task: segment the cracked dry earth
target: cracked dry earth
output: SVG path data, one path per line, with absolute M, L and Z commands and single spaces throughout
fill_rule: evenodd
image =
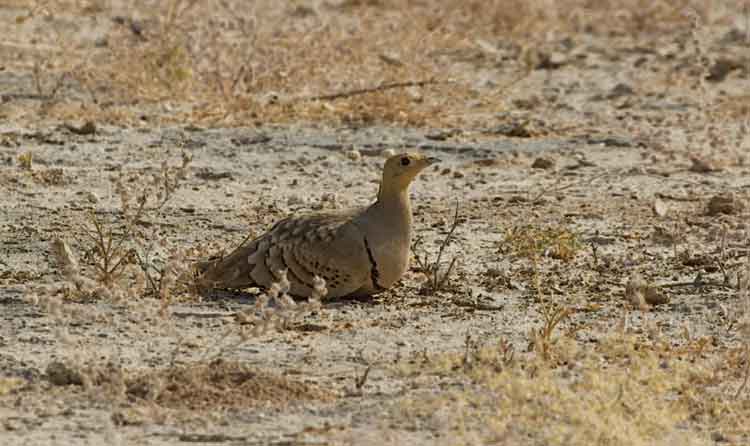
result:
M 737 291 L 721 284 L 721 266 L 736 272 L 744 261 L 746 224 L 742 212 L 713 214 L 708 208 L 711 197 L 731 191 L 739 198 L 746 194 L 747 169 L 731 166 L 719 174 L 691 172 L 689 161 L 657 155 L 625 137 L 605 141 L 492 139 L 471 133 L 439 140 L 409 129 L 323 130 L 288 128 L 209 130 L 175 128 L 149 131 L 102 128 L 93 136 L 74 135 L 63 129 L 5 132 L 2 172 L 0 327 L 0 440 L 1 444 L 210 444 L 454 444 L 492 437 L 493 425 L 457 419 L 455 399 L 476 384 L 469 375 L 412 372 L 447 355 L 464 355 L 468 345 L 491 346 L 503 340 L 513 347 L 516 361 L 532 361 L 535 353 L 529 334 L 543 324 L 542 310 L 552 302 L 571 310 L 554 335 L 588 349 L 619 329 L 645 341 L 657 335 L 674 348 L 705 338 L 717 350 L 742 344 L 735 328 L 743 304 Z M 80 225 L 90 207 L 116 217 L 119 208 L 111 180 L 118 171 L 157 173 L 164 158 L 178 164 L 181 150 L 194 156 L 187 177 L 158 220 L 144 221 L 175 247 L 204 245 L 216 249 L 234 246 L 249 234 L 258 234 L 287 213 L 367 204 L 374 197 L 385 148 L 417 147 L 444 162 L 422 174 L 412 187 L 416 235 L 424 239 L 421 249 L 434 256 L 453 221 L 454 206 L 458 202 L 459 226 L 443 258 L 459 258 L 446 290 L 422 294 L 425 275 L 414 267 L 396 287 L 370 300 L 333 300 L 285 330 L 240 340 L 234 313 L 253 304 L 253 293 L 218 291 L 202 299 L 176 299 L 165 314 L 159 300 L 146 298 L 124 303 L 63 301 L 61 309 L 48 308 L 27 298 L 37 286 L 61 281 L 50 253 L 50 242 L 57 234 L 68 237 L 74 250 L 82 250 Z M 625 284 L 636 273 L 649 283 L 661 285 L 668 301 L 649 309 L 634 308 L 625 296 Z M 533 260 L 524 254 L 523 234 L 530 228 L 571 235 L 570 256 L 559 255 L 559 247 L 543 245 Z M 710 443 L 710 429 L 697 421 L 672 428 Z M 17 168 L 14 144 L 34 152 L 32 171 Z M 446 402 L 424 411 L 415 402 L 441 400 Z M 345 156 L 352 147 L 360 151 L 361 157 Z M 475 409 L 492 415 L 492 404 Z M 694 285 L 697 276 L 708 285 Z

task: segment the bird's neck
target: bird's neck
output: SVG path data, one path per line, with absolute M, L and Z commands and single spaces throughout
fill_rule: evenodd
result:
M 381 185 L 378 192 L 377 201 L 381 206 L 390 210 L 403 209 L 409 211 L 411 210 L 408 189 L 404 188 L 388 188 Z
M 388 222 L 387 224 L 408 230 L 410 228 L 412 219 L 412 212 L 408 189 L 402 189 L 398 190 L 390 189 L 385 189 L 381 186 L 378 196 L 376 206 Z

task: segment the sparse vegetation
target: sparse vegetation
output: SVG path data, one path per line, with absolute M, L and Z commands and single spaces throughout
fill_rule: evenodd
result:
M 115 188 L 120 200 L 120 212 L 117 219 L 107 224 L 102 216 L 96 209 L 90 209 L 81 230 L 84 235 L 77 243 L 84 250 L 87 262 L 94 271 L 90 277 L 79 263 L 78 257 L 65 239 L 59 237 L 53 238 L 51 250 L 64 279 L 72 285 L 66 289 L 68 298 L 106 297 L 114 301 L 142 298 L 146 293 L 168 301 L 177 286 L 184 290 L 189 290 L 191 286 L 188 280 L 193 275 L 188 261 L 180 256 L 173 254 L 164 262 L 162 268 L 157 267 L 153 258 L 153 253 L 157 245 L 165 246 L 167 241 L 159 238 L 156 230 L 146 234 L 139 226 L 144 224 L 146 218 L 161 219 L 161 211 L 179 185 L 179 180 L 184 179 L 191 159 L 183 153 L 182 165 L 177 168 L 170 167 L 166 161 L 162 163 L 160 171 L 152 176 L 149 182 L 142 184 L 135 198 L 122 175 L 117 179 Z M 141 174 L 131 177 L 132 182 L 145 180 Z
M 537 263 L 543 257 L 549 257 L 567 262 L 573 260 L 582 247 L 576 235 L 569 229 L 563 226 L 553 227 L 545 227 L 541 225 L 524 225 L 510 227 L 501 246 L 501 253 L 505 255 L 513 255 L 530 259 Z
M 293 2 L 224 0 L 44 1 L 0 0 L 0 234 L 0 349 L 0 443 L 146 443 L 381 444 L 385 438 L 403 444 L 746 444 L 750 442 L 750 324 L 747 161 L 750 121 L 750 7 L 738 0 L 649 2 L 641 0 L 481 1 L 314 0 Z M 325 206 L 359 205 L 372 194 L 382 154 L 415 147 L 440 153 L 447 165 L 426 173 L 414 189 L 415 267 L 401 285 L 373 299 L 324 301 L 326 284 L 319 279 L 308 302 L 291 300 L 285 279 L 270 288 L 195 294 L 191 265 L 213 248 L 259 232 L 290 211 L 305 211 L 317 199 Z

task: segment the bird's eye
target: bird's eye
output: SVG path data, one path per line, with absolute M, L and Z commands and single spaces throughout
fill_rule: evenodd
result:
M 405 157 L 401 158 L 401 165 L 404 166 L 408 166 L 410 163 L 410 159 L 408 157 Z

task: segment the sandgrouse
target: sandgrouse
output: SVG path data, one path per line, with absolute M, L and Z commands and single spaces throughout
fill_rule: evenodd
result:
M 276 223 L 268 232 L 244 244 L 225 257 L 199 263 L 200 283 L 213 288 L 268 287 L 279 280 L 279 274 L 285 270 L 290 284 L 290 294 L 303 297 L 311 296 L 315 276 L 325 279 L 328 297 L 372 295 L 389 288 L 399 280 L 408 268 L 411 237 L 412 214 L 408 189 L 411 182 L 423 169 L 440 160 L 415 153 L 405 153 L 390 157 L 385 163 L 376 202 L 366 207 L 333 212 L 324 212 L 288 217 Z

